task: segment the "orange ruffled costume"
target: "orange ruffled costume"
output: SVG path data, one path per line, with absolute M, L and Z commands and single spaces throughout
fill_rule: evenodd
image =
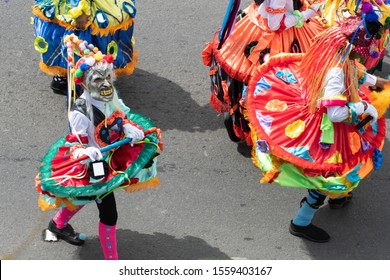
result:
M 268 28 L 267 20 L 258 14 L 258 6 L 253 2 L 246 10 L 246 15 L 236 23 L 232 32 L 220 49 L 218 49 L 219 41 L 217 32 L 214 37 L 212 42 L 207 45 L 204 54 L 214 54 L 216 60 L 224 71 L 231 77 L 240 81 L 246 81 L 254 72 L 261 63 L 261 59 L 262 51 L 268 50 L 271 56 L 283 52 L 306 52 L 310 45 L 311 39 L 325 29 L 317 19 L 311 19 L 303 24 L 303 26 L 299 28 L 294 27 L 280 31 L 273 31 Z M 253 47 L 249 56 L 245 56 L 245 50 L 252 41 L 258 43 Z M 205 63 L 208 63 L 206 58 Z

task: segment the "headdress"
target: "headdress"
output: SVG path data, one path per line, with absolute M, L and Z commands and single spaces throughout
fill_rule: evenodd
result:
M 80 40 L 76 35 L 72 34 L 65 37 L 64 42 L 67 48 L 68 62 L 67 80 L 68 82 L 68 116 L 69 116 L 71 108 L 72 103 L 76 101 L 77 95 L 76 85 L 80 85 L 87 90 L 87 87 L 84 83 L 84 79 L 88 70 L 94 66 L 100 63 L 107 63 L 108 67 L 113 68 L 113 63 L 114 59 L 112 55 L 109 54 L 105 55 L 96 47 L 92 44 L 88 44 L 88 41 Z M 91 109 L 89 112 L 92 116 L 93 112 Z
M 113 56 L 109 54 L 105 55 L 96 47 L 92 44 L 90 44 L 86 41 L 80 40 L 75 34 L 64 37 L 64 41 L 67 47 L 68 61 L 68 76 L 70 76 L 68 80 L 72 81 L 76 84 L 82 84 L 85 72 L 89 70 L 93 66 L 97 63 L 102 62 L 107 62 L 113 67 L 112 63 L 114 60 Z M 74 56 L 76 54 L 80 57 L 76 62 Z

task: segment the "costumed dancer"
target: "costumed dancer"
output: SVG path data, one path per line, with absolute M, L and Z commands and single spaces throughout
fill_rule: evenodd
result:
M 301 207 L 291 222 L 289 230 L 291 234 L 316 242 L 326 242 L 331 238 L 326 231 L 312 224 L 313 217 L 328 195 L 330 199 L 328 203 L 331 208 L 341 208 L 350 198 L 350 193 L 372 170 L 376 170 L 380 167 L 382 160 L 381 150 L 383 145 L 386 131 L 384 113 L 389 104 L 390 96 L 389 80 L 368 74 L 362 65 L 353 59 L 355 49 L 368 46 L 376 35 L 383 30 L 380 23 L 366 14 L 363 21 L 360 17 L 353 17 L 326 30 L 313 44 L 306 54 L 282 54 L 271 57 L 269 61 L 260 67 L 248 85 L 247 107 L 254 145 L 252 154 L 256 165 L 260 168 L 263 174 L 262 183 L 266 182 L 283 186 L 309 189 L 309 194 L 301 202 Z M 380 93 L 370 91 L 363 85 L 384 88 Z
M 40 195 L 38 203 L 42 210 L 61 208 L 49 223 L 46 235 L 54 234 L 55 238 L 62 239 L 73 245 L 83 245 L 85 236 L 74 231 L 69 221 L 85 204 L 96 201 L 100 219 L 98 228 L 99 236 L 105 259 L 117 259 L 116 236 L 117 212 L 114 191 L 123 188 L 129 192 L 141 191 L 158 185 L 155 157 L 162 151 L 161 133 L 148 118 L 130 111 L 118 97 L 117 92 L 113 84 L 115 77 L 113 69 L 113 57 L 109 55 L 103 55 L 97 48 L 78 38 L 74 34 L 64 38 L 67 46 L 69 66 L 69 79 L 82 86 L 84 90 L 81 96 L 75 100 L 69 111 L 69 124 L 72 131 L 53 144 L 43 159 L 39 173 L 36 178 L 36 188 Z M 81 57 L 78 61 L 73 57 L 76 49 L 80 52 Z
M 134 71 L 137 63 L 138 53 L 134 49 L 134 39 L 133 35 L 134 23 L 134 18 L 136 14 L 135 1 L 127 0 L 107 1 L 97 0 L 93 1 L 87 0 L 68 0 L 64 1 L 54 0 L 35 0 L 33 7 L 35 34 L 36 38 L 34 44 L 36 50 L 41 54 L 40 67 L 43 72 L 54 76 L 50 86 L 54 92 L 60 94 L 67 95 L 67 59 L 66 48 L 64 47 L 63 40 L 67 35 L 74 33 L 81 39 L 93 44 L 103 52 L 112 55 L 114 59 L 113 63 L 116 77 L 124 74 L 129 75 Z
M 322 1 L 311 1 L 289 0 L 280 1 L 270 0 L 260 1 L 256 0 L 235 20 L 236 7 L 240 1 L 230 1 L 234 4 L 228 7 L 227 15 L 224 19 L 229 18 L 215 35 L 212 42 L 208 43 L 202 53 L 203 61 L 205 65 L 210 67 L 211 87 L 210 105 L 219 113 L 224 113 L 226 127 L 231 140 L 237 142 L 241 140 L 246 140 L 247 144 L 251 145 L 248 123 L 243 116 L 245 112 L 245 104 L 241 101 L 242 91 L 244 86 L 255 70 L 271 56 L 282 52 L 293 53 L 307 52 L 312 38 L 324 29 L 316 15 Z

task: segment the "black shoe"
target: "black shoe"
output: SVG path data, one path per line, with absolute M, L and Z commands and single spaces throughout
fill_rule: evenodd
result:
M 54 76 L 50 86 L 54 93 L 62 95 L 67 95 L 67 91 L 68 87 L 67 82 L 67 78 L 62 76 L 57 75 L 55 76 Z
M 341 198 L 331 199 L 329 197 L 328 204 L 330 208 L 331 209 L 340 209 L 344 207 L 351 201 L 352 197 L 352 193 L 348 193 L 347 196 L 345 196 Z
M 320 228 L 317 227 L 312 224 L 310 224 L 307 226 L 298 226 L 296 225 L 291 221 L 289 229 L 289 232 L 293 235 L 307 239 L 314 242 L 321 243 L 327 242 L 330 240 L 330 236 L 325 231 Z
M 58 239 L 62 239 L 67 242 L 73 245 L 79 246 L 84 244 L 85 240 L 85 236 L 84 234 L 80 234 L 74 231 L 74 230 L 70 224 L 68 224 L 65 228 L 59 229 L 56 224 L 52 219 L 49 223 L 48 228 L 51 232 L 56 234 Z

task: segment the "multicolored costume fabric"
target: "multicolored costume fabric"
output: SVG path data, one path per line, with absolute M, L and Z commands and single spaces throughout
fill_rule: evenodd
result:
M 313 189 L 335 196 L 344 195 L 356 188 L 361 179 L 365 178 L 375 167 L 379 168 L 381 157 L 380 151 L 384 141 L 386 126 L 384 117 L 379 118 L 377 122 L 360 129 L 356 129 L 356 125 L 362 118 L 354 116 L 353 121 L 332 123 L 327 118 L 327 105 L 338 106 L 351 102 L 348 91 L 338 98 L 331 100 L 323 100 L 323 105 L 311 113 L 308 105 L 310 97 L 304 85 L 305 78 L 299 67 L 304 54 L 281 54 L 273 57 L 261 67 L 249 84 L 247 105 L 253 140 L 253 157 L 257 166 L 262 170 L 264 176 L 261 182 L 267 182 L 289 187 Z M 363 88 L 359 92 L 359 97 L 363 100 L 370 102 L 370 92 Z
M 40 67 L 46 74 L 55 75 L 66 76 L 67 66 L 67 60 L 66 47 L 63 43 L 64 37 L 73 33 L 77 35 L 81 40 L 85 40 L 97 47 L 104 53 L 111 54 L 114 58 L 114 68 L 117 76 L 124 74 L 129 75 L 133 72 L 136 66 L 138 53 L 134 49 L 134 39 L 133 35 L 134 23 L 134 18 L 136 14 L 135 1 L 124 0 L 108 1 L 96 0 L 92 1 L 86 0 L 35 0 L 35 4 L 33 8 L 35 33 L 36 37 L 34 44 L 37 51 L 41 53 L 41 58 Z M 83 13 L 89 16 L 90 19 L 86 26 L 86 30 L 77 30 L 75 24 L 76 19 Z
M 229 112 L 230 115 L 234 115 L 234 126 L 235 132 L 239 138 L 244 139 L 250 144 L 250 137 L 247 128 L 243 127 L 245 120 L 242 116 L 245 112 L 245 105 L 241 98 L 244 85 L 254 73 L 259 66 L 266 61 L 268 57 L 282 52 L 291 53 L 299 53 L 304 52 L 309 48 L 312 38 L 325 29 L 315 16 L 316 12 L 308 7 L 310 6 L 304 1 L 290 1 L 264 1 L 259 5 L 254 1 L 244 12 L 243 17 L 236 22 L 229 37 L 220 46 L 219 31 L 215 35 L 213 41 L 207 44 L 202 54 L 205 66 L 210 66 L 211 90 L 210 105 L 219 113 Z
M 225 72 L 231 77 L 240 81 L 247 81 L 247 78 L 251 76 L 259 65 L 264 61 L 264 56 L 268 54 L 271 56 L 282 52 L 289 52 L 298 53 L 305 52 L 309 47 L 312 38 L 324 29 L 317 20 L 310 20 L 302 25 L 302 27 L 292 27 L 287 29 L 284 25 L 282 21 L 278 30 L 271 30 L 268 25 L 268 21 L 259 13 L 259 9 L 267 10 L 267 0 L 259 7 L 253 2 L 245 11 L 246 15 L 236 23 L 232 32 L 220 49 L 218 49 L 219 41 L 217 32 L 210 44 L 213 54 L 216 60 Z M 283 2 L 285 7 L 281 15 L 289 13 L 292 14 L 294 10 L 293 5 L 293 1 L 276 1 Z
M 378 20 L 383 26 L 383 30 L 374 39 L 368 47 L 359 47 L 359 50 L 355 50 L 362 61 L 361 61 L 368 70 L 368 72 L 372 73 L 376 70 L 381 71 L 383 59 L 385 55 L 389 40 L 390 8 L 388 1 L 374 1 L 376 0 L 368 1 L 364 1 L 362 6 L 359 5 L 357 9 L 357 4 L 362 2 L 354 0 L 351 1 L 337 0 L 326 1 L 322 12 L 323 22 L 327 28 L 336 25 L 336 22 L 345 20 L 352 16 L 362 12 L 362 10 L 366 12 L 373 9 L 378 16 Z
M 72 151 L 81 146 L 92 146 L 97 145 L 83 137 L 79 137 L 73 133 L 69 133 L 54 143 L 43 158 L 39 173 L 36 178 L 36 190 L 40 193 L 39 204 L 42 210 L 63 207 L 73 208 L 100 199 L 114 190 L 123 188 L 129 192 L 141 191 L 158 185 L 155 157 L 158 153 L 161 144 L 159 132 L 155 131 L 145 136 L 147 140 L 133 146 L 126 144 L 105 153 L 104 159 L 108 164 L 107 176 L 99 180 L 91 178 L 88 165 L 83 162 L 79 162 L 57 170 L 52 168 L 72 159 Z M 99 147 L 104 147 L 106 141 L 100 137 L 108 134 L 112 140 L 123 138 L 123 132 L 120 124 L 130 123 L 141 128 L 146 131 L 154 127 L 153 123 L 147 118 L 139 114 L 134 113 L 121 102 L 121 110 L 116 110 L 107 118 L 102 120 L 97 126 L 95 137 Z M 85 103 L 85 94 L 75 104 Z

